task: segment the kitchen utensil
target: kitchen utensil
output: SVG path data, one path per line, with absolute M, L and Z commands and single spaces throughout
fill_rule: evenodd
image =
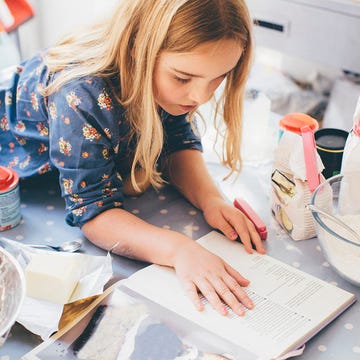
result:
M 45 244 L 25 244 L 28 246 L 35 248 L 39 248 L 48 249 L 61 252 L 75 252 L 79 250 L 81 248 L 83 241 L 82 239 L 75 239 L 77 240 L 69 241 L 65 242 L 57 246 Z
M 360 234 L 358 233 L 352 228 L 339 218 L 323 210 L 322 210 L 315 205 L 313 204 L 308 204 L 306 207 L 314 213 L 316 214 L 316 213 L 320 214 L 324 216 L 330 220 L 336 223 L 340 226 L 347 230 L 348 232 L 352 234 L 357 241 L 354 245 L 360 244 Z M 352 240 L 344 238 L 344 241 L 352 243 L 354 243 Z

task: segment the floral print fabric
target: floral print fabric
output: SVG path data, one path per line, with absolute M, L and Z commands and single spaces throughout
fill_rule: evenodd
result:
M 105 80 L 98 77 L 89 77 L 72 80 L 47 98 L 41 97 L 40 90 L 48 84 L 49 78 L 42 54 L 38 54 L 17 68 L 11 80 L 0 82 L 0 165 L 10 167 L 17 171 L 22 178 L 39 175 L 58 169 L 62 194 L 66 204 L 66 222 L 73 226 L 82 226 L 85 222 L 107 209 L 123 207 L 122 179 L 129 174 L 133 155 L 136 143 L 129 141 L 129 125 L 124 115 L 124 109 L 117 103 L 113 94 L 120 89 L 116 79 Z M 162 118 L 165 140 L 163 155 L 183 149 L 194 149 L 202 151 L 200 139 L 187 119 L 187 115 L 175 116 L 162 112 Z

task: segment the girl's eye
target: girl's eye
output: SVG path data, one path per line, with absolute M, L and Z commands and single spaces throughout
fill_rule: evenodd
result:
M 187 83 L 192 79 L 188 78 L 181 78 L 177 76 L 175 76 L 175 79 L 179 82 L 183 84 Z

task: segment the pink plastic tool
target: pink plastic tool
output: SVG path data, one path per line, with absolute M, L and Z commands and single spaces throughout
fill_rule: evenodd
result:
M 264 223 L 251 207 L 243 198 L 237 197 L 234 201 L 234 206 L 243 212 L 254 225 L 262 240 L 266 240 L 267 236 L 267 231 L 266 226 Z

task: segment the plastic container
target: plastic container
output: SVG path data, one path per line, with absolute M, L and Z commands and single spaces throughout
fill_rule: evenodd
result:
M 302 113 L 290 113 L 282 118 L 279 122 L 280 134 L 280 139 L 284 132 L 284 131 L 288 131 L 301 135 L 301 128 L 305 126 L 309 126 L 314 133 L 319 128 L 319 124 L 317 120 L 306 114 Z
M 315 149 L 314 131 L 319 127 L 317 120 L 306 114 L 298 113 L 292 113 L 282 118 L 279 123 L 280 131 L 279 142 L 274 154 L 273 172 L 271 178 L 271 202 L 272 214 L 293 240 L 305 240 L 316 236 L 315 223 L 311 213 L 305 206 L 310 202 L 312 193 L 319 184 L 322 179 L 320 174 L 323 168 L 321 160 Z

